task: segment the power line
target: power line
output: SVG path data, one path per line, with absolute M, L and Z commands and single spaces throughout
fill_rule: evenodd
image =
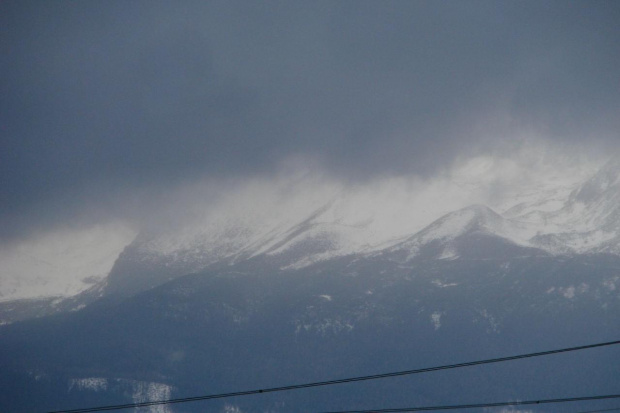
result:
M 451 405 L 419 407 L 399 408 L 384 409 L 362 410 L 336 411 L 323 413 L 395 413 L 406 412 L 429 411 L 465 409 L 499 407 L 513 406 L 534 405 L 571 402 L 588 401 L 620 398 L 620 394 L 616 394 L 614 395 L 609 395 L 552 399 L 521 401 L 471 404 Z
M 616 408 L 614 408 L 598 410 L 593 410 L 577 412 L 580 413 L 600 413 L 614 411 L 620 411 L 620 407 Z
M 620 344 L 620 340 L 560 349 L 519 355 L 454 364 L 418 369 L 341 379 L 293 385 L 217 394 L 190 397 L 156 401 L 133 403 L 66 410 L 47 412 L 50 413 L 89 413 L 93 412 L 117 410 L 150 406 L 182 403 L 252 395 L 326 386 L 332 385 L 364 381 L 418 374 L 444 370 L 475 366 L 557 354 L 614 345 Z

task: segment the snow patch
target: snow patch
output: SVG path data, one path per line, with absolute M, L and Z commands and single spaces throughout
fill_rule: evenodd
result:
M 98 392 L 101 391 L 106 391 L 108 388 L 108 380 L 105 378 L 99 378 L 93 377 L 91 378 L 70 379 L 68 386 L 70 391 L 74 389 L 82 391 L 83 390 L 89 390 Z
M 603 282 L 603 286 L 607 288 L 610 291 L 615 291 L 618 287 L 620 277 L 616 276 L 616 277 L 606 280 Z
M 562 289 L 562 294 L 565 298 L 570 299 L 574 298 L 575 294 L 575 287 L 573 286 L 572 286 Z
M 446 248 L 445 248 L 443 252 L 438 258 L 438 259 L 443 260 L 454 260 L 459 258 L 459 256 L 455 249 L 450 246 Z
M 436 311 L 432 313 L 430 317 L 435 330 L 438 330 L 441 326 L 441 318 L 444 313 Z
M 456 283 L 444 283 L 440 280 L 437 279 L 432 281 L 432 284 L 440 288 L 443 288 L 457 286 L 460 284 Z
M 500 328 L 500 324 L 492 314 L 487 311 L 489 310 L 484 309 L 477 312 L 479 313 L 479 314 L 483 319 L 488 324 L 490 328 L 487 329 L 487 333 L 493 332 L 495 333 L 499 333 L 500 331 L 499 326 Z
M 82 378 L 70 379 L 68 383 L 68 391 L 83 391 L 85 390 L 98 392 L 112 390 L 115 386 L 120 386 L 123 392 L 128 392 L 131 396 L 133 403 L 141 403 L 145 402 L 169 400 L 171 396 L 172 387 L 162 383 L 148 382 L 126 379 L 110 379 L 94 377 Z M 154 405 L 143 408 L 150 413 L 172 413 L 172 410 L 166 405 Z
M 87 306 L 84 304 L 79 304 L 79 305 L 75 307 L 70 310 L 72 312 L 76 312 L 81 310 Z
M 324 336 L 331 334 L 337 334 L 343 332 L 351 332 L 354 328 L 354 323 L 351 321 L 342 319 L 338 318 L 325 318 L 319 321 L 307 321 L 295 320 L 295 333 L 298 334 L 302 332 L 314 332 Z
M 578 295 L 586 293 L 589 291 L 590 287 L 587 283 L 582 283 L 577 286 L 570 285 L 572 286 L 558 288 L 558 292 L 563 296 L 568 299 L 572 299 Z
M 172 387 L 162 383 L 146 382 L 139 381 L 127 380 L 133 390 L 132 399 L 134 403 L 140 403 L 144 402 L 170 400 Z M 147 407 L 147 411 L 151 413 L 173 413 L 167 405 L 154 405 Z

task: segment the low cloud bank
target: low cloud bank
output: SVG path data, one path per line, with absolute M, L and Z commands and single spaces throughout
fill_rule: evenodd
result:
M 579 183 L 591 176 L 602 163 L 603 158 L 590 158 L 580 153 L 564 154 L 554 146 L 523 145 L 509 153 L 494 153 L 459 159 L 433 176 L 397 175 L 379 177 L 363 181 L 346 181 L 326 175 L 318 165 L 297 158 L 282 164 L 278 172 L 246 180 L 217 181 L 203 180 L 178 186 L 147 206 L 143 204 L 123 220 L 110 219 L 83 225 L 59 226 L 52 230 L 36 232 L 26 239 L 4 244 L 0 250 L 0 300 L 42 296 L 73 295 L 105 277 L 119 254 L 140 233 L 158 241 L 158 248 L 164 251 L 186 242 L 215 234 L 223 228 L 234 228 L 238 231 L 276 228 L 298 224 L 322 208 L 329 206 L 329 214 L 320 217 L 328 222 L 346 226 L 366 226 L 370 239 L 361 241 L 375 245 L 415 233 L 446 213 L 474 204 L 484 204 L 501 213 L 517 203 L 543 191 L 561 191 L 566 194 Z

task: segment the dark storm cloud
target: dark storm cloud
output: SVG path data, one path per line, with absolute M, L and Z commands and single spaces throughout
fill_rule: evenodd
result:
M 267 172 L 288 155 L 303 154 L 317 159 L 333 174 L 361 178 L 383 173 L 428 173 L 464 151 L 516 135 L 523 128 L 539 130 L 547 138 L 574 142 L 587 137 L 609 145 L 617 136 L 620 102 L 617 72 L 620 64 L 619 7 L 617 2 L 200 2 L 10 2 L 0 3 L 1 51 L 1 217 L 4 237 L 23 232 L 28 226 L 78 216 L 86 205 L 112 215 L 124 213 L 123 203 L 146 209 L 156 193 L 197 177 L 238 177 Z

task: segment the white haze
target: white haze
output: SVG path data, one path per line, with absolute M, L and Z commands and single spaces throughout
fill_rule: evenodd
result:
M 319 173 L 316 165 L 293 160 L 282 166 L 280 173 L 226 186 L 205 182 L 188 185 L 171 192 L 166 203 L 144 212 L 140 230 L 152 240 L 150 246 L 154 251 L 170 252 L 194 242 L 216 243 L 220 231 L 232 228 L 250 233 L 262 234 L 280 228 L 288 228 L 303 221 L 320 208 L 329 205 L 328 213 L 320 216 L 325 223 L 356 227 L 363 226 L 369 230 L 355 234 L 350 244 L 355 248 L 371 245 L 377 247 L 392 240 L 412 235 L 446 213 L 474 204 L 484 204 L 501 213 L 517 203 L 549 190 L 566 195 L 579 183 L 584 181 L 602 164 L 601 159 L 589 159 L 576 155 L 568 156 L 554 150 L 534 145 L 524 145 L 508 155 L 482 155 L 459 160 L 430 179 L 413 176 L 385 176 L 359 183 L 344 182 Z M 0 251 L 0 301 L 45 296 L 68 296 L 78 293 L 104 278 L 125 246 L 132 242 L 138 232 L 135 222 L 122 224 L 114 222 L 77 229 L 58 229 L 12 245 L 4 245 Z
M 45 296 L 70 296 L 78 293 L 106 277 L 122 249 L 135 237 L 135 232 L 127 226 L 116 223 L 110 223 L 79 229 L 63 229 L 41 235 L 35 238 L 4 247 L 0 252 L 0 301 L 31 298 Z

